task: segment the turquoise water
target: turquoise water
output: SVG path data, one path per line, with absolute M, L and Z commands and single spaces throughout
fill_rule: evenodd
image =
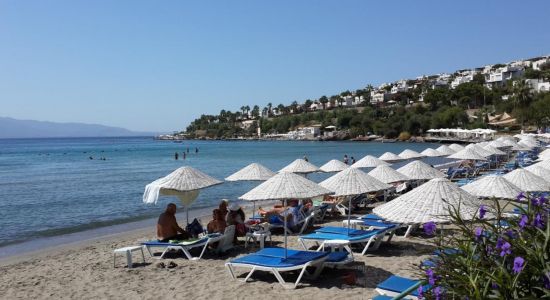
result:
M 331 159 L 342 159 L 343 155 L 354 156 L 357 160 L 367 154 L 378 156 L 387 151 L 398 153 L 407 148 L 420 151 L 428 147 L 435 147 L 439 145 L 407 143 L 302 142 L 232 141 L 185 141 L 181 143 L 166 141 L 156 141 L 150 138 L 76 138 L 72 139 L 32 139 L 0 140 L 0 229 L 0 246 L 17 242 L 143 219 L 154 217 L 163 209 L 166 203 L 178 200 L 168 197 L 161 197 L 158 205 L 146 205 L 142 203 L 142 195 L 145 185 L 184 165 L 189 165 L 221 180 L 251 162 L 258 162 L 275 171 L 280 169 L 295 159 L 307 155 L 310 161 L 319 166 Z M 197 209 L 215 205 L 223 198 L 235 200 L 257 184 L 249 182 L 227 182 L 202 191 L 192 207 Z M 318 182 L 331 174 L 313 174 L 308 177 Z M 188 146 L 190 150 L 186 160 L 181 160 L 181 154 Z M 180 154 L 180 160 L 174 160 L 174 154 L 177 150 Z M 199 149 L 199 154 L 194 153 L 195 146 Z M 107 160 L 99 160 L 103 156 Z

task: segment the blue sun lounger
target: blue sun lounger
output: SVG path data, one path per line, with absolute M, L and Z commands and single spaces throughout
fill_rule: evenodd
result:
M 278 281 L 284 288 L 293 289 L 297 287 L 304 275 L 312 278 L 316 278 L 322 270 L 325 262 L 329 257 L 330 253 L 326 252 L 318 252 L 287 249 L 287 257 L 285 258 L 285 248 L 265 248 L 257 252 L 234 259 L 225 264 L 232 278 L 236 279 L 234 268 L 238 267 L 250 269 L 250 271 L 245 278 L 243 282 L 247 282 L 256 270 L 272 272 Z M 289 271 L 300 271 L 298 278 L 294 283 L 287 283 L 282 277 L 280 273 Z M 315 271 L 312 275 L 305 270 L 309 267 L 316 267 Z
M 375 289 L 378 293 L 385 296 L 396 297 L 396 296 L 406 294 L 402 299 L 418 299 L 418 288 L 423 282 L 419 280 L 415 280 L 403 277 L 393 275 L 388 278 L 379 284 L 377 286 Z M 423 290 L 427 290 L 431 288 L 429 285 L 423 285 Z
M 150 256 L 154 258 L 162 259 L 169 251 L 174 250 L 182 250 L 186 257 L 190 260 L 197 260 L 201 259 L 207 248 L 210 243 L 213 243 L 221 240 L 224 236 L 220 234 L 211 234 L 203 238 L 191 241 L 184 241 L 179 243 L 161 242 L 157 240 L 142 242 L 141 244 L 145 246 Z M 151 248 L 164 248 L 164 250 L 159 257 L 155 257 L 151 252 Z M 193 257 L 189 251 L 190 250 L 199 247 L 203 247 L 201 252 L 198 257 Z
M 387 231 L 387 229 L 364 230 L 350 229 L 348 235 L 348 228 L 340 227 L 324 227 L 311 234 L 300 236 L 298 240 L 302 244 L 303 248 L 307 250 L 308 248 L 306 241 L 315 241 L 319 246 L 317 250 L 321 249 L 323 246 L 323 242 L 327 240 L 343 240 L 348 241 L 352 244 L 365 244 L 365 245 L 361 253 L 363 256 L 369 248 L 375 250 L 378 248 L 383 238 Z

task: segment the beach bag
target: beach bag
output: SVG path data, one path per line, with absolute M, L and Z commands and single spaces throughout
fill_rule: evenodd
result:
M 192 237 L 196 237 L 200 234 L 204 232 L 203 226 L 201 225 L 199 221 L 195 218 L 191 223 L 187 225 L 186 230 Z

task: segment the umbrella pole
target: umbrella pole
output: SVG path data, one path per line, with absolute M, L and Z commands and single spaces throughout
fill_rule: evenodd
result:
M 348 215 L 348 237 L 350 233 L 350 228 L 351 224 L 350 223 L 351 217 L 351 213 L 352 197 L 350 196 L 348 196 L 349 200 Z
M 189 221 L 188 223 L 189 217 L 189 210 L 187 205 L 186 207 L 186 224 L 189 225 Z
M 285 253 L 285 260 L 287 257 L 287 218 L 288 212 L 285 212 L 284 217 L 284 235 Z M 285 198 L 283 201 L 283 207 L 287 208 L 286 207 L 287 205 L 287 201 Z

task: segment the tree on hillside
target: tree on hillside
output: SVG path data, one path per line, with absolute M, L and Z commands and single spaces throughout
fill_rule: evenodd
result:
M 451 95 L 448 89 L 446 88 L 437 88 L 429 90 L 428 90 L 424 97 L 424 102 L 430 105 L 432 111 L 438 109 L 436 108 L 444 106 L 448 106 L 452 103 L 450 103 L 451 99 Z
M 327 97 L 323 95 L 323 96 L 319 98 L 319 102 L 322 104 L 323 108 L 324 111 L 326 108 L 326 104 L 328 103 L 328 99 Z
M 254 105 L 254 106 L 251 113 L 252 117 L 255 119 L 259 118 L 260 113 L 260 109 L 258 105 Z

